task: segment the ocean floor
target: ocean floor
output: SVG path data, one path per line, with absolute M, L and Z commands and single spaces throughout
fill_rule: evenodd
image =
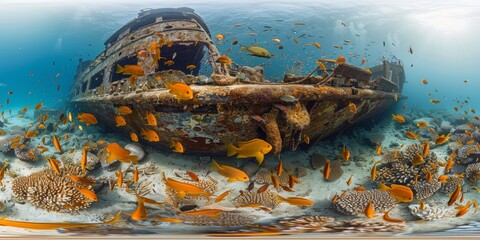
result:
M 173 152 L 162 152 L 145 145 L 133 143 L 125 137 L 104 133 L 99 126 L 84 126 L 81 131 L 75 121 L 59 126 L 55 132 L 63 149 L 62 153 L 57 153 L 53 145 L 48 127 L 29 140 L 21 139 L 25 151 L 11 149 L 12 140 L 16 135 L 24 136 L 27 131 L 39 129 L 33 113 L 29 112 L 20 118 L 9 115 L 3 129 L 7 130 L 0 138 L 0 157 L 9 163 L 2 181 L 0 200 L 4 205 L 1 213 L 9 220 L 36 222 L 61 222 L 100 223 L 110 220 L 119 211 L 123 211 L 122 221 L 111 225 L 98 225 L 94 227 L 62 228 L 55 230 L 37 230 L 0 226 L 0 236 L 37 235 L 141 234 L 152 235 L 198 234 L 212 236 L 267 236 L 287 234 L 313 234 L 344 235 L 360 233 L 418 234 L 443 231 L 472 223 L 480 218 L 473 205 L 465 215 L 457 218 L 455 206 L 470 204 L 480 194 L 472 187 L 480 173 L 480 164 L 475 163 L 480 153 L 478 146 L 480 139 L 479 122 L 471 122 L 461 116 L 445 114 L 441 111 L 417 111 L 403 113 L 406 123 L 398 123 L 387 117 L 375 123 L 366 123 L 310 146 L 300 146 L 295 152 L 286 150 L 280 154 L 283 165 L 283 172 L 279 179 L 281 187 L 275 188 L 270 185 L 265 192 L 258 194 L 258 189 L 267 184 L 272 184 L 271 175 L 277 175 L 278 156 L 267 155 L 261 167 L 254 159 L 243 159 L 219 157 L 191 156 Z M 68 163 L 79 167 L 83 147 L 86 143 L 90 148 L 88 176 L 95 179 L 96 185 L 92 188 L 98 197 L 98 201 L 92 202 L 73 194 L 63 193 L 62 188 L 72 187 L 58 183 L 45 186 L 46 179 L 13 183 L 16 177 L 26 176 L 51 167 L 44 157 L 52 157 L 61 161 L 60 167 Z M 103 145 L 116 141 L 124 148 L 128 143 L 133 153 L 141 158 L 138 164 L 139 182 L 133 183 L 133 165 L 125 163 L 106 164 Z M 162 178 L 163 172 L 167 178 L 200 186 L 213 194 L 209 200 L 202 196 L 187 196 L 181 200 L 174 191 L 166 188 Z M 397 203 L 386 191 L 370 190 L 379 188 L 379 181 L 387 185 L 396 184 L 409 185 L 417 198 L 422 198 L 426 208 L 420 211 L 419 200 Z M 248 191 L 249 182 L 229 182 L 216 171 L 210 171 L 213 158 L 219 163 L 242 169 L 255 181 L 254 188 Z M 147 218 L 142 221 L 134 221 L 129 216 L 137 207 L 136 193 L 144 197 L 155 200 L 159 204 L 146 204 Z M 297 197 L 309 199 L 314 202 L 313 206 L 301 207 L 278 201 L 277 195 L 284 197 Z M 186 215 L 181 212 L 190 209 L 218 209 L 222 212 L 215 217 Z M 416 154 L 423 151 L 423 143 L 430 139 L 431 150 L 420 165 L 412 166 L 412 161 Z M 451 192 L 456 190 L 457 183 L 463 186 L 461 195 L 453 206 L 447 206 Z M 81 198 L 80 210 L 65 208 L 58 201 L 73 201 L 74 197 Z M 324 179 L 323 168 L 327 158 L 331 161 L 332 171 L 328 182 Z M 375 210 L 375 218 L 369 220 L 364 213 L 370 199 Z M 450 141 L 441 145 L 435 145 L 436 135 L 450 135 Z M 452 152 L 456 153 L 455 163 L 448 174 L 444 171 Z M 110 191 L 110 185 L 118 183 L 116 174 L 121 168 L 123 175 L 122 189 L 116 186 Z M 339 155 L 344 145 L 350 150 L 352 156 L 346 161 Z M 299 181 L 290 193 L 289 174 L 298 177 Z M 405 221 L 399 223 L 383 220 L 384 212 L 391 210 L 389 217 Z M 22 195 L 13 191 L 14 184 L 25 184 Z M 221 193 L 232 190 L 223 200 L 216 204 L 215 200 Z M 196 183 L 185 171 L 192 171 L 201 179 Z M 416 132 L 420 139 L 411 139 L 406 136 L 407 131 Z M 443 184 L 436 180 L 445 173 L 450 177 Z M 371 180 L 372 168 L 377 161 L 375 182 Z M 377 155 L 377 142 L 381 143 L 383 155 Z M 27 152 L 32 152 L 38 160 L 28 159 Z M 40 155 L 37 146 L 46 146 L 46 150 Z M 417 127 L 418 122 L 428 123 L 425 128 Z M 54 194 L 64 194 L 62 199 Z M 182 223 L 172 223 L 172 218 Z M 335 194 L 339 197 L 332 203 Z M 158 216 L 170 218 L 161 220 Z M 346 184 L 351 177 L 351 185 Z

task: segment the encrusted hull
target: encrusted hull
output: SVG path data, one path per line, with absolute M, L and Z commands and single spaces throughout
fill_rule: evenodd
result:
M 123 132 L 127 137 L 132 132 L 139 134 L 142 128 L 155 130 L 160 135 L 160 143 L 149 143 L 164 148 L 168 148 L 172 140 L 179 140 L 183 145 L 188 153 L 225 154 L 225 144 L 246 140 L 258 137 L 267 139 L 274 147 L 273 152 L 278 152 L 283 148 L 295 149 L 299 144 L 305 142 L 307 136 L 313 141 L 326 137 L 336 132 L 347 128 L 353 124 L 381 112 L 394 103 L 395 94 L 380 91 L 364 89 L 356 89 L 348 87 L 316 87 L 312 85 L 295 85 L 244 85 L 222 86 L 192 86 L 196 96 L 193 100 L 180 102 L 165 90 L 152 90 L 139 93 L 133 93 L 122 95 L 115 95 L 95 96 L 76 99 L 73 103 L 80 112 L 89 112 L 97 116 L 99 123 L 116 132 Z M 121 127 L 116 127 L 114 118 L 117 106 L 129 106 L 134 112 L 124 117 L 128 125 Z M 147 113 L 154 113 L 158 123 L 157 127 L 147 126 L 145 117 Z M 281 98 L 286 95 L 290 95 L 298 99 L 298 102 L 286 103 Z M 348 106 L 349 102 L 357 105 L 357 112 L 352 112 Z M 352 90 L 357 93 L 352 96 Z

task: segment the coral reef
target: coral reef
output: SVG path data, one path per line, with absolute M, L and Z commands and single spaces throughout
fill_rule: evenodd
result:
M 329 178 L 328 177 L 327 181 L 334 181 L 340 178 L 343 174 L 343 169 L 341 168 L 342 164 L 342 161 L 338 160 L 331 162 L 331 170 Z
M 88 173 L 77 166 L 66 165 L 61 168 L 61 174 L 59 175 L 50 169 L 44 169 L 27 176 L 18 177 L 13 180 L 12 185 L 12 189 L 15 199 L 19 202 L 29 202 L 36 207 L 44 209 L 48 211 L 63 212 L 75 212 L 81 209 L 87 208 L 92 201 L 88 199 L 75 188 L 78 187 L 86 187 L 74 182 L 67 177 L 69 174 L 84 177 Z
M 255 180 L 257 184 L 272 184 L 271 174 L 272 175 L 276 176 L 279 181 L 280 186 L 288 186 L 289 175 L 284 171 L 282 173 L 280 177 L 277 177 L 277 174 L 276 173 L 272 173 L 269 169 L 263 168 L 262 168 L 257 172 Z
M 177 217 L 185 222 L 184 223 L 192 225 L 205 226 L 221 226 L 225 227 L 232 226 L 238 226 L 247 224 L 255 222 L 257 218 L 249 214 L 246 214 L 239 211 L 225 211 L 221 213 L 219 217 L 201 216 L 197 216 L 181 214 Z
M 458 148 L 457 153 L 458 158 L 462 163 L 466 164 L 474 161 L 474 159 L 480 157 L 480 151 L 477 145 L 476 144 L 472 144 L 470 145 L 464 145 Z
M 370 200 L 372 200 L 372 204 L 376 212 L 384 212 L 389 210 L 395 206 L 396 200 L 395 198 L 391 197 L 389 192 L 372 189 L 374 190 L 360 191 L 354 191 L 350 192 L 345 196 L 339 199 L 332 204 L 332 208 L 341 213 L 347 215 L 363 215 L 364 212 Z
M 83 153 L 83 150 L 79 149 L 81 150 L 69 151 L 64 153 L 60 156 L 60 160 L 64 163 L 67 164 L 76 165 L 80 165 Z M 99 161 L 99 158 L 93 153 L 87 150 L 87 169 L 92 170 Z
M 306 216 L 290 217 L 284 218 L 277 220 L 277 222 L 273 225 L 283 230 L 299 232 L 326 232 L 331 230 L 331 229 L 323 226 L 327 223 L 335 222 L 335 219 L 330 217 L 323 216 L 317 215 L 304 215 Z
M 429 204 L 425 204 L 425 206 L 424 210 L 420 210 L 419 205 L 420 204 L 410 204 L 409 207 L 411 214 L 423 220 L 425 220 L 429 221 L 443 218 L 448 217 L 453 217 L 454 213 L 451 209 L 439 206 L 430 206 Z
M 323 226 L 332 230 L 330 232 L 354 233 L 363 233 L 384 232 L 403 232 L 407 230 L 407 226 L 403 223 L 394 223 L 383 221 L 366 221 L 363 219 L 356 219 L 349 221 L 343 221 L 328 223 Z
M 433 179 L 429 182 L 425 181 L 420 181 L 414 186 L 415 194 L 416 192 L 415 197 L 418 199 L 425 199 L 431 196 L 437 192 L 440 188 L 442 184 L 435 179 Z
M 455 175 L 448 175 L 448 180 L 444 183 L 442 183 L 442 185 L 440 189 L 440 192 L 449 194 L 456 190 L 457 186 L 457 184 L 463 185 L 464 181 L 463 179 Z
M 466 167 L 465 174 L 465 179 L 472 184 L 476 184 L 476 182 L 480 176 L 480 163 L 472 163 L 474 164 L 470 164 Z
M 237 207 L 239 207 L 247 204 L 256 203 L 262 204 L 263 206 L 268 207 L 273 209 L 279 205 L 279 203 L 276 198 L 278 194 L 273 191 L 267 191 L 260 193 L 260 194 L 255 191 L 250 191 L 252 192 L 243 192 L 238 196 L 232 200 L 232 204 Z

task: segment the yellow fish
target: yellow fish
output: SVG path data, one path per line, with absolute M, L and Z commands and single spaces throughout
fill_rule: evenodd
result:
M 87 126 L 97 124 L 98 122 L 96 118 L 93 114 L 87 113 L 81 113 L 76 117 L 78 118 L 80 122 L 84 122 Z M 45 123 L 48 118 L 48 115 L 45 115 L 44 119 L 43 120 Z
M 147 130 L 141 129 L 141 136 L 142 134 L 145 138 L 147 140 L 151 142 L 159 142 L 160 140 L 159 136 L 158 135 L 155 131 L 149 129 Z
M 121 115 L 128 115 L 132 113 L 133 113 L 133 112 L 130 107 L 126 106 L 121 106 L 117 108 L 117 112 Z
M 166 89 L 170 90 L 169 92 L 170 94 L 174 95 L 175 98 L 179 100 L 188 100 L 193 99 L 193 91 L 187 84 L 183 83 L 177 83 L 173 84 L 169 82 L 165 82 L 166 86 Z
M 446 135 L 442 135 L 437 138 L 435 142 L 437 146 L 438 145 L 441 145 L 445 143 L 450 139 L 450 135 L 448 134 L 449 135 L 444 136 Z
M 109 155 L 106 159 L 107 162 L 110 163 L 116 160 L 127 163 L 132 162 L 135 164 L 139 163 L 138 162 L 138 157 L 136 156 L 130 155 L 130 151 L 122 147 L 117 143 L 111 143 L 107 146 L 106 150 Z
M 244 182 L 249 181 L 249 178 L 247 174 L 241 170 L 238 169 L 230 166 L 224 165 L 219 165 L 214 159 L 213 162 L 212 166 L 210 170 L 217 170 L 219 174 L 228 178 L 226 182 L 232 182 L 237 181 Z
M 137 195 L 137 207 L 130 215 L 131 218 L 136 221 L 145 220 L 147 217 L 147 213 L 146 209 L 144 205 L 144 200 Z
M 404 117 L 402 115 L 398 114 L 397 115 L 393 114 L 392 114 L 392 119 L 400 123 L 404 123 L 405 121 Z
M 214 218 L 219 216 L 225 210 L 217 209 L 202 209 L 200 210 L 185 211 L 180 213 L 182 214 L 194 216 L 203 216 L 212 217 Z
M 5 170 L 9 163 L 8 162 L 4 162 L 4 164 L 2 168 L 0 170 L 0 186 L 3 186 L 2 179 L 3 181 Z
M 52 141 L 54 146 L 58 153 L 61 153 L 62 151 L 61 145 L 60 144 L 58 140 L 52 131 Z
M 147 113 L 146 116 L 147 124 L 145 125 L 153 126 L 157 126 L 157 121 L 154 115 L 155 114 L 149 113 Z
M 263 164 L 264 155 L 269 153 L 272 149 L 272 145 L 261 139 L 255 138 L 248 141 L 241 142 L 237 142 L 239 147 L 235 147 L 235 146 L 231 144 L 227 144 L 227 156 L 229 157 L 237 154 L 237 158 L 242 158 L 255 157 L 259 165 Z
M 409 202 L 413 201 L 413 193 L 411 189 L 409 187 L 401 185 L 395 184 L 391 184 L 391 187 L 387 187 L 387 186 L 381 183 L 380 184 L 379 190 L 384 190 L 390 192 L 390 196 L 396 199 L 400 202 Z
M 182 182 L 177 181 L 173 179 L 165 177 L 165 173 L 163 171 L 162 176 L 163 174 L 163 180 L 166 186 L 167 187 L 172 189 L 176 191 L 177 192 L 177 196 L 182 199 L 184 198 L 186 194 L 188 194 L 192 196 L 204 195 L 208 199 L 210 199 L 211 195 L 210 193 L 205 191 L 203 188 L 190 184 Z
M 121 116 L 116 116 L 115 114 L 116 127 L 126 126 L 126 122 L 124 118 Z
M 173 142 L 172 140 L 170 147 L 175 149 L 172 150 L 175 152 L 181 153 L 184 153 L 184 149 L 183 146 L 180 141 L 178 141 L 174 140 Z
M 89 190 L 90 189 L 76 187 L 77 190 L 83 195 L 87 198 L 93 201 L 98 201 L 98 197 L 97 196 L 93 191 Z
M 303 198 L 293 197 L 285 198 L 279 195 L 277 195 L 277 200 L 281 202 L 286 202 L 290 204 L 290 205 L 303 206 L 311 206 L 315 203 L 314 202 L 308 199 Z

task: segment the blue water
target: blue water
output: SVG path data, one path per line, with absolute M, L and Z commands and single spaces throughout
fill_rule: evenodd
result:
M 147 8 L 188 6 L 195 9 L 208 25 L 213 36 L 219 33 L 225 35 L 224 43 L 217 46 L 223 54 L 231 47 L 228 55 L 239 65 L 264 65 L 266 77 L 275 80 L 282 79 L 284 73 L 298 62 L 304 66 L 303 73 L 307 74 L 315 67 L 314 60 L 321 57 L 332 58 L 355 55 L 359 58 L 348 57 L 347 61 L 358 66 L 365 56 L 367 67 L 378 64 L 383 57 L 391 60 L 393 56 L 403 61 L 406 68 L 407 82 L 403 93 L 409 97 L 404 104 L 421 108 L 445 108 L 452 111 L 454 98 L 464 99 L 468 96 L 472 98 L 469 102 L 471 107 L 479 106 L 480 100 L 475 96 L 480 84 L 476 71 L 479 52 L 480 33 L 474 29 L 480 24 L 480 4 L 472 1 L 423 1 L 419 4 L 415 1 L 298 1 L 294 4 L 284 1 L 222 1 L 221 6 L 209 1 L 22 1 L 1 1 L 0 15 L 2 36 L 0 42 L 2 57 L 0 61 L 0 102 L 5 105 L 6 98 L 10 98 L 12 108 L 44 101 L 46 106 L 54 107 L 64 105 L 79 58 L 88 59 L 94 57 L 104 49 L 103 42 L 120 27 L 135 17 L 140 9 Z M 270 59 L 256 58 L 239 51 L 241 45 L 258 44 L 276 55 Z M 321 44 L 321 49 L 304 45 L 315 41 Z M 437 98 L 442 102 L 437 105 L 429 104 L 429 98 Z M 423 77 L 429 81 L 429 85 L 423 85 L 419 82 Z M 235 38 L 240 42 L 235 47 L 230 44 Z M 295 43 L 291 37 L 299 38 L 301 45 Z M 272 38 L 280 39 L 282 44 L 273 43 Z M 302 26 L 292 25 L 296 22 L 304 22 Z M 13 91 L 14 95 L 6 95 L 6 91 Z M 339 45 L 344 49 L 337 49 L 332 45 Z M 414 52 L 410 54 L 408 50 L 411 45 Z M 276 49 L 280 45 L 284 46 L 283 50 Z M 350 44 L 343 41 L 351 40 Z

